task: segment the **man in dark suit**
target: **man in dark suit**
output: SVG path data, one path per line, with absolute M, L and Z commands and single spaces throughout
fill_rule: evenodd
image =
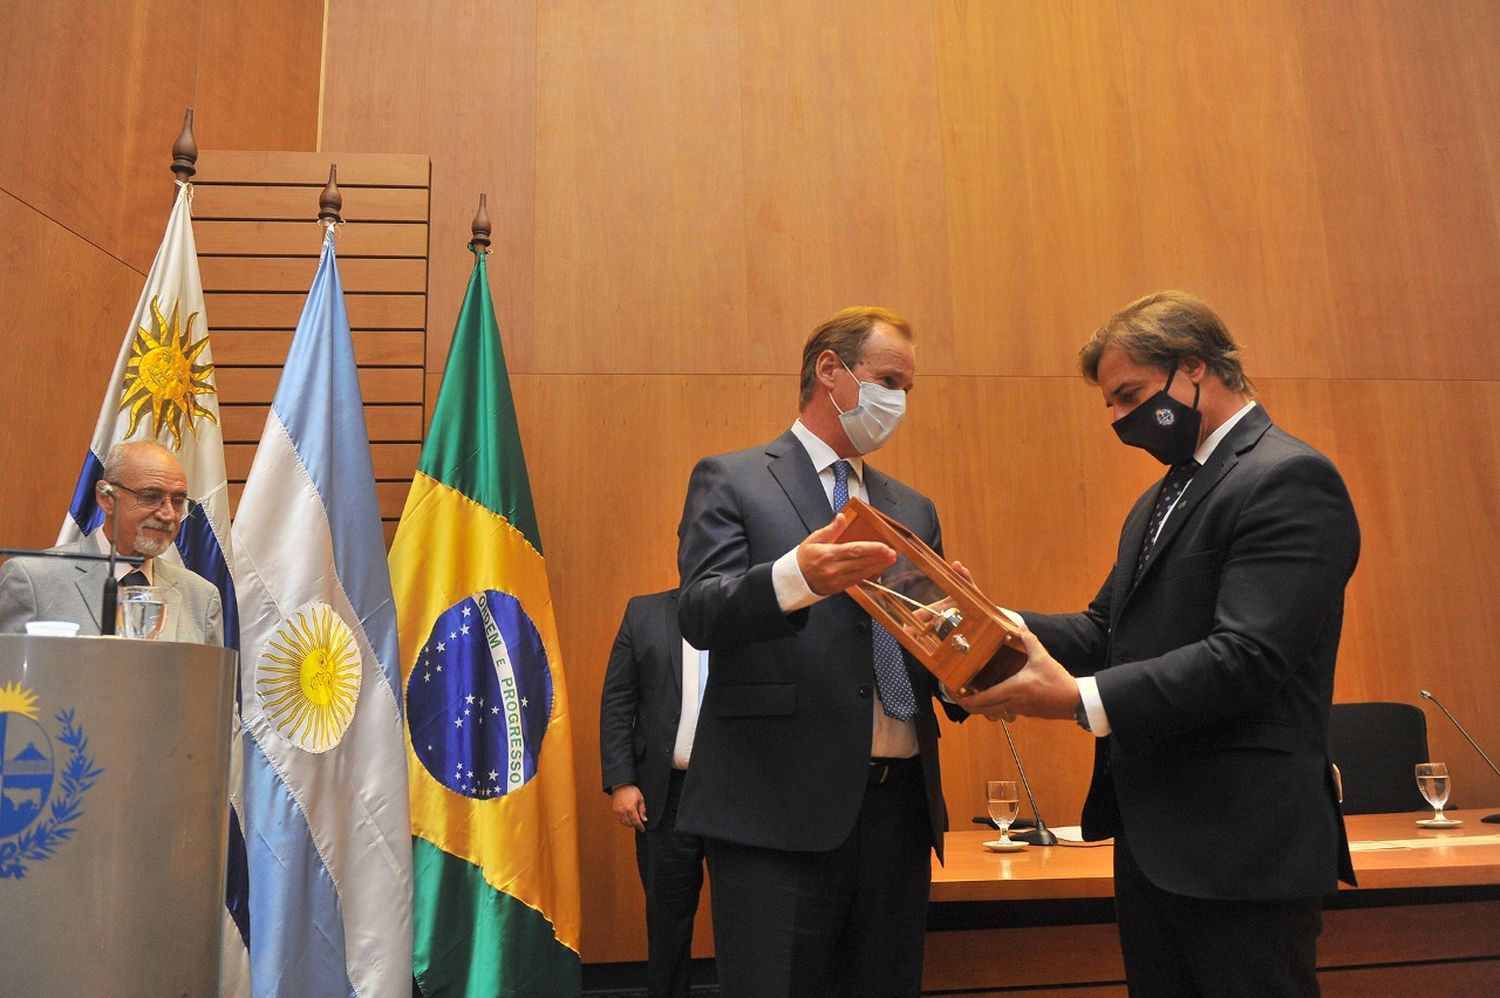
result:
M 693 924 L 703 880 L 703 847 L 698 837 L 677 831 L 676 818 L 681 791 L 691 755 L 702 681 L 707 671 L 706 657 L 684 643 L 679 628 L 677 590 L 634 597 L 629 601 L 610 656 L 601 698 L 600 747 L 603 783 L 616 819 L 636 830 L 636 858 L 646 900 L 649 994 L 654 998 L 687 998 L 690 992 L 690 964 Z
M 881 308 L 846 308 L 814 331 L 803 349 L 799 420 L 769 444 L 702 460 L 692 474 L 679 533 L 682 633 L 695 646 L 710 649 L 713 661 L 678 820 L 679 829 L 704 837 L 712 885 L 716 964 L 728 998 L 815 994 L 916 995 L 920 986 L 931 849 L 940 849 L 946 824 L 937 756 L 936 683 L 842 590 L 895 564 L 895 552 L 882 543 L 833 543 L 845 517 L 835 514 L 850 495 L 859 495 L 939 548 L 939 523 L 931 501 L 863 461 L 897 427 L 916 371 L 910 331 L 904 319 Z
M 1092 840 L 1114 835 L 1119 930 L 1132 995 L 1316 995 L 1316 939 L 1321 927 L 1321 897 L 1354 878 L 1327 754 L 1327 732 L 1346 584 L 1358 559 L 1359 529 L 1345 485 L 1329 459 L 1274 425 L 1255 398 L 1228 330 L 1204 302 L 1178 292 L 1163 292 L 1133 302 L 1097 331 L 1081 352 L 1083 372 L 1101 389 L 1121 441 L 1147 450 L 1173 470 L 1138 499 L 1125 522 L 1114 568 L 1087 611 L 1062 615 L 1024 614 L 1030 660 L 1016 677 L 960 702 L 986 715 L 1076 719 L 1097 737 L 1094 772 L 1083 815 L 1084 835 Z

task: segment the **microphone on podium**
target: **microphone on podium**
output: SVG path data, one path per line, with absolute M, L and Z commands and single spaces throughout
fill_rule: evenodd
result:
M 1033 827 L 1018 832 L 1013 831 L 1008 835 L 1011 839 L 1035 845 L 1056 845 L 1058 841 L 1056 835 L 1048 829 L 1040 814 L 1017 750 L 1010 733 L 1007 722 L 1001 717 L 1000 722 L 1023 785 L 1035 819 Z
M 118 582 L 116 574 L 118 515 L 111 515 L 111 540 L 107 571 L 101 599 L 100 636 L 114 635 L 116 630 L 118 594 Z M 100 483 L 100 492 L 104 495 L 112 498 L 116 497 L 116 491 L 113 485 L 107 481 Z
M 1419 695 L 1435 704 L 1458 730 L 1494 773 L 1500 778 L 1500 769 L 1482 749 L 1462 725 L 1432 693 L 1424 689 L 1420 689 Z M 1500 823 L 1500 812 L 1483 817 L 1481 821 L 1488 823 Z

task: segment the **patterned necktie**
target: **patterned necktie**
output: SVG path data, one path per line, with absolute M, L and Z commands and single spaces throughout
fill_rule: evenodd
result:
M 914 715 L 916 706 L 914 695 L 899 643 L 882 625 L 872 620 L 872 637 L 874 668 L 877 686 L 884 711 L 890 717 L 899 721 L 909 721 Z M 844 507 L 849 497 L 848 479 L 852 468 L 848 461 L 840 460 L 834 464 L 833 507 L 835 514 Z
M 120 579 L 118 584 L 120 587 L 133 586 L 149 586 L 149 581 L 143 572 L 139 569 L 134 569 L 126 574 Z
M 1190 459 L 1172 467 L 1165 478 L 1151 517 L 1137 562 L 1135 580 L 1139 579 L 1147 564 L 1164 521 L 1201 465 Z

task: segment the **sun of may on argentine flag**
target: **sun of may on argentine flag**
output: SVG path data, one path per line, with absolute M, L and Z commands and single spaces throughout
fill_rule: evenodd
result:
M 571 732 L 566 690 L 542 548 L 481 247 L 459 317 L 428 436 L 389 557 L 400 626 L 402 675 L 406 697 L 414 879 L 414 973 L 425 995 L 577 996 L 581 988 L 579 875 Z

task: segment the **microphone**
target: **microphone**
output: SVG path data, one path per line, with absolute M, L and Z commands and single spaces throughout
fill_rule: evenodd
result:
M 118 591 L 118 581 L 115 575 L 116 568 L 118 524 L 117 507 L 118 501 L 116 497 L 115 509 L 111 512 L 111 540 L 107 571 L 101 599 L 100 636 L 110 636 L 116 633 Z M 100 493 L 115 499 L 116 491 L 113 485 L 106 481 L 100 483 Z
M 1009 834 L 1011 839 L 1035 845 L 1047 846 L 1056 845 L 1058 841 L 1054 833 L 1049 830 L 1041 816 L 1018 753 L 1013 741 L 1006 721 L 1001 717 L 1000 722 L 1023 785 L 1035 819 L 1034 827 L 1017 833 Z
M 1435 696 L 1425 689 L 1420 689 L 1419 695 L 1435 704 L 1458 730 L 1495 774 L 1500 777 L 1500 769 L 1496 765 L 1480 747 L 1460 723 Z M 1500 812 L 1479 819 L 1484 822 L 1500 824 Z

